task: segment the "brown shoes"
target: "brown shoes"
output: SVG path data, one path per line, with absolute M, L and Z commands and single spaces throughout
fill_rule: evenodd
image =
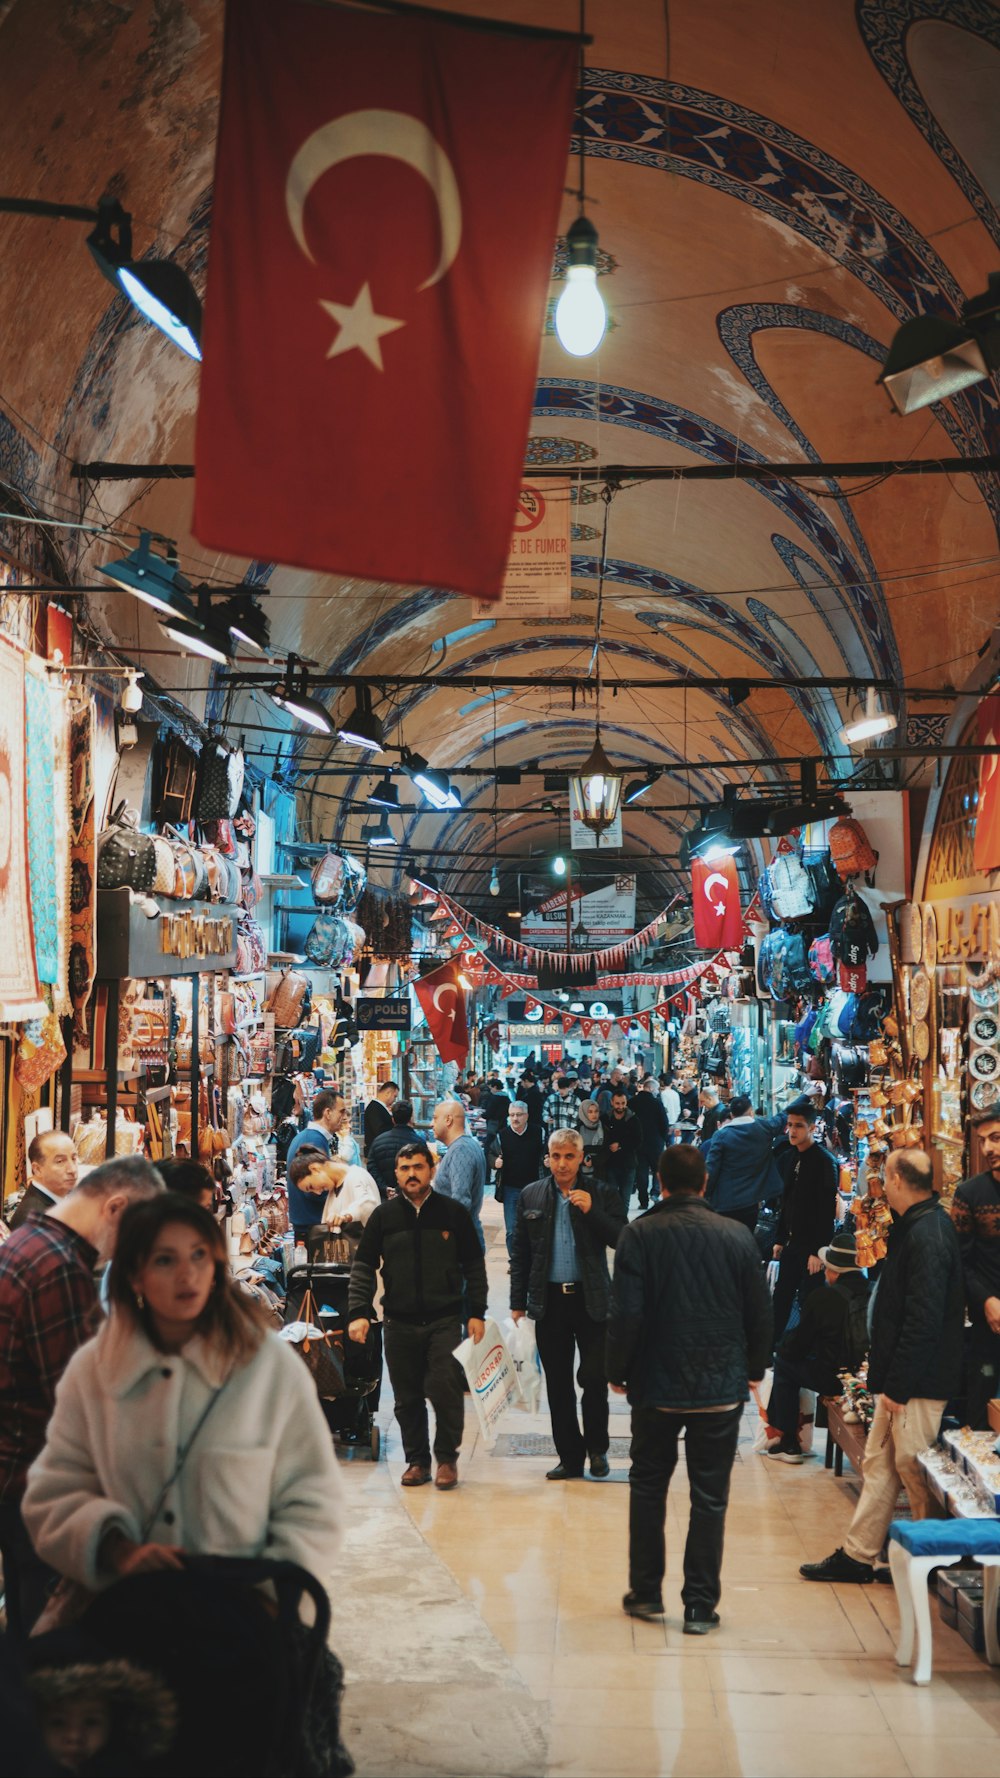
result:
M 431 1481 L 431 1469 L 414 1462 L 407 1467 L 401 1478 L 401 1485 L 405 1487 L 418 1487 Z
M 441 1462 L 438 1466 L 434 1480 L 436 1488 L 443 1491 L 454 1489 L 458 1483 L 457 1465 L 453 1463 Z

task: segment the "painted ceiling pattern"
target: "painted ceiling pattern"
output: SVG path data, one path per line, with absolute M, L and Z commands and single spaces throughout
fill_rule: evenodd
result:
M 587 0 L 588 47 L 574 150 L 582 143 L 612 326 L 597 360 L 570 361 L 546 327 L 527 466 L 566 469 L 572 484 L 573 616 L 474 620 L 468 602 L 431 587 L 369 586 L 270 563 L 207 558 L 190 532 L 191 482 L 74 483 L 70 461 L 190 462 L 198 377 L 149 337 L 121 300 L 105 302 L 85 269 L 66 281 L 67 236 L 0 217 L 0 246 L 33 247 L 29 263 L 7 251 L 0 289 L 0 476 L 8 513 L 45 513 L 66 523 L 30 539 L 0 516 L 0 550 L 21 568 L 90 585 L 116 539 L 129 548 L 141 524 L 175 540 L 188 575 L 260 590 L 279 658 L 291 651 L 325 671 L 375 674 L 389 731 L 444 768 L 475 770 L 470 808 L 440 817 L 408 806 L 383 880 L 398 878 L 404 850 L 454 852 L 450 886 L 474 905 L 493 860 L 542 852 L 555 836 L 540 779 L 494 787 L 492 762 L 557 771 L 589 752 L 596 705 L 549 682 L 588 678 L 601 608 L 604 744 L 628 769 L 668 766 L 650 806 L 628 811 L 625 845 L 641 863 L 651 901 L 680 882 L 676 848 L 693 800 L 713 801 L 727 782 L 792 782 L 785 760 L 817 755 L 844 781 L 856 767 L 840 739 L 848 693 L 782 684 L 789 675 L 890 679 L 906 735 L 939 743 L 948 708 L 920 694 L 963 682 L 996 616 L 1000 486 L 996 476 L 895 479 L 866 488 L 822 474 L 823 463 L 921 456 L 965 457 L 1000 450 L 1000 407 L 995 379 L 903 422 L 890 415 L 874 379 L 896 325 L 915 314 L 956 315 L 997 266 L 1000 219 L 981 172 L 949 133 L 920 33 L 932 32 L 945 80 L 949 55 L 1000 54 L 1000 7 L 988 0 L 845 0 L 822 6 L 716 0 L 708 33 L 700 0 Z M 8 190 L 81 203 L 109 187 L 142 219 L 142 252 L 173 255 L 203 288 L 212 207 L 211 174 L 223 9 L 213 0 L 98 0 L 87 10 L 53 0 L 15 0 L 0 9 L 0 56 L 15 75 L 0 132 Z M 304 835 L 357 844 L 372 767 L 348 749 L 290 732 L 263 693 L 227 690 L 218 672 L 165 651 L 156 623 L 122 595 L 87 594 L 86 621 L 197 715 L 231 723 L 299 796 Z M 605 561 L 601 483 L 572 477 L 607 465 L 815 463 L 812 482 L 623 484 L 608 508 Z M 453 9 L 567 26 L 565 0 L 453 0 Z M 610 694 L 614 679 L 711 676 L 712 686 Z M 553 264 L 560 274 L 575 201 L 567 194 Z M 742 676 L 772 680 L 735 707 L 729 687 Z M 394 673 L 425 673 L 421 687 L 395 689 Z M 670 24 L 669 43 L 653 44 L 652 15 Z M 531 674 L 530 687 L 505 686 L 507 672 Z

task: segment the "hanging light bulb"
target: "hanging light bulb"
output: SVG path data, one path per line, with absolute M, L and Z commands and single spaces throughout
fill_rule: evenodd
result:
M 491 896 L 495 897 L 499 896 L 501 887 L 497 867 L 494 863 L 489 884 L 489 892 Z
M 597 286 L 597 232 L 587 216 L 580 214 L 567 232 L 568 262 L 564 289 L 556 307 L 554 321 L 556 334 L 565 350 L 575 356 L 587 356 L 595 351 L 603 339 L 607 324 L 606 308 Z

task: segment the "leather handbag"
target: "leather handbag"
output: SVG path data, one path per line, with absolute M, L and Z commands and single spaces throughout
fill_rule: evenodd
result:
M 264 1009 L 273 1013 L 276 1027 L 290 1029 L 296 1028 L 307 1014 L 311 1000 L 311 983 L 307 977 L 291 969 L 282 971 L 277 982 L 268 994 Z
M 345 861 L 342 856 L 331 851 L 326 853 L 313 868 L 311 875 L 311 881 L 314 900 L 320 904 L 335 904 L 339 899 L 344 880 Z
M 169 840 L 163 834 L 151 835 L 156 861 L 155 879 L 153 885 L 154 893 L 169 897 L 174 897 L 176 886 L 176 873 L 173 849 Z
M 194 817 L 200 822 L 230 818 L 233 811 L 230 806 L 229 749 L 220 740 L 210 739 L 203 746 L 199 761 L 194 802 Z
M 342 1329 L 324 1332 L 320 1338 L 309 1336 L 297 1344 L 297 1349 L 311 1372 L 320 1399 L 333 1400 L 344 1395 L 346 1387 Z M 306 1324 L 319 1325 L 319 1315 L 311 1288 L 307 1288 L 299 1307 L 297 1319 Z
M 97 883 L 99 888 L 108 889 L 127 887 L 138 893 L 147 893 L 153 889 L 156 876 L 156 856 L 152 837 L 138 831 L 138 814 L 122 802 L 114 812 L 110 825 L 97 839 Z

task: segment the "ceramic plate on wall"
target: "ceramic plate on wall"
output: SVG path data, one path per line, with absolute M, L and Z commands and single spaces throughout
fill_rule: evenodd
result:
M 910 1011 L 912 1019 L 920 1021 L 926 1019 L 930 1003 L 930 982 L 928 976 L 922 969 L 918 969 L 912 974 L 910 986 Z
M 923 911 L 923 960 L 924 966 L 928 973 L 932 974 L 935 968 L 937 959 L 937 932 L 936 913 L 933 905 L 925 905 Z
M 974 1049 L 969 1058 L 969 1069 L 974 1078 L 981 1082 L 992 1082 L 1000 1078 L 1000 1055 L 995 1048 Z
M 982 1110 L 997 1103 L 1000 1096 L 1000 1090 L 994 1081 L 974 1080 L 970 1092 L 971 1102 L 975 1110 Z
M 916 1019 L 911 1028 L 911 1047 L 914 1057 L 921 1062 L 926 1060 L 930 1052 L 930 1030 L 928 1024 L 922 1019 Z
M 1000 1024 L 995 1014 L 988 1012 L 978 1012 L 971 1021 L 971 1035 L 974 1042 L 978 1045 L 986 1045 L 995 1044 L 1000 1030 Z

